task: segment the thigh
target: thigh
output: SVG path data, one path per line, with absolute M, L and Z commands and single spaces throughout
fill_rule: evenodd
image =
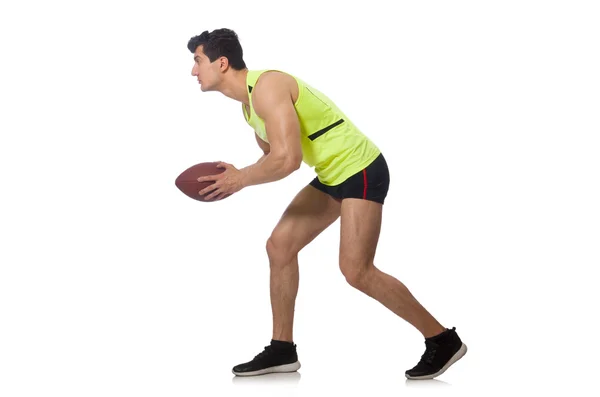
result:
M 340 246 L 340 265 L 343 270 L 355 269 L 359 270 L 373 263 L 379 239 L 382 221 L 382 212 L 383 204 L 369 200 L 351 198 L 343 200 L 341 209 Z
M 332 197 L 310 185 L 307 185 L 297 194 L 285 210 L 273 231 L 269 240 L 272 245 L 279 249 L 284 249 L 288 254 L 293 255 L 297 254 L 300 250 L 314 239 L 340 216 L 341 204 Z

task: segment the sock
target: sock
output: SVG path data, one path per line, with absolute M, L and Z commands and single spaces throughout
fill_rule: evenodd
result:
M 293 342 L 283 341 L 271 339 L 271 345 L 276 348 L 288 350 L 286 349 L 292 349 L 294 346 Z
M 446 328 L 445 331 L 431 337 L 425 339 L 431 341 L 438 342 L 442 341 L 448 336 L 450 332 L 454 330 L 455 328 L 450 329 Z

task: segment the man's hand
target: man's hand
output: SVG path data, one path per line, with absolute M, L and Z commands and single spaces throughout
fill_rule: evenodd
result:
M 199 192 L 200 195 L 204 195 L 210 193 L 209 195 L 205 197 L 205 200 L 210 201 L 214 198 L 218 200 L 222 199 L 234 193 L 239 191 L 244 187 L 242 183 L 242 173 L 232 165 L 221 161 L 217 166 L 219 168 L 225 168 L 225 171 L 219 174 L 200 177 L 196 180 L 200 182 L 214 181 L 214 183 Z

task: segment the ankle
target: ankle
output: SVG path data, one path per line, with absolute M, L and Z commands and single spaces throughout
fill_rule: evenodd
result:
M 447 331 L 448 329 L 435 320 L 431 320 L 433 321 L 428 321 L 428 323 L 427 324 L 423 324 L 424 326 L 422 330 L 422 334 L 425 339 L 429 339 L 437 336 Z
M 292 345 L 293 345 L 293 340 L 291 339 L 278 339 L 272 338 L 271 340 L 271 344 Z
M 292 333 L 280 332 L 273 332 L 272 341 L 276 341 L 283 342 L 293 343 L 293 337 Z
M 275 348 L 280 349 L 292 349 L 296 346 L 295 345 L 292 340 L 282 340 L 272 339 L 270 344 Z
M 438 342 L 447 339 L 455 328 L 442 328 L 442 329 L 436 332 L 425 338 L 428 340 Z

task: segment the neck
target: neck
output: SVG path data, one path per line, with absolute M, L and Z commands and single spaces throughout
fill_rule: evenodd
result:
M 246 80 L 248 69 L 242 69 L 244 70 L 236 71 L 232 70 L 232 73 L 229 73 L 226 79 L 222 83 L 221 87 L 219 87 L 219 91 L 224 95 L 230 98 L 243 103 L 249 106 L 249 98 L 246 85 Z

